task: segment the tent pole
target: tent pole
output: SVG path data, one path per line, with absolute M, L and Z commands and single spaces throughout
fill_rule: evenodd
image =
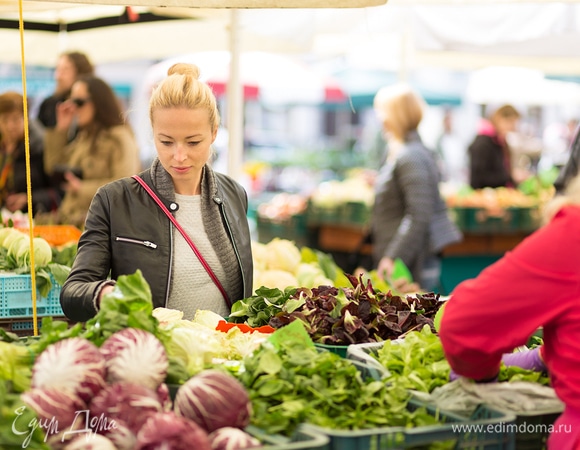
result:
M 244 134 L 243 130 L 244 118 L 244 107 L 243 92 L 240 74 L 240 53 L 239 18 L 239 10 L 231 9 L 230 36 L 230 74 L 227 87 L 227 112 L 228 118 L 227 125 L 229 134 L 227 174 L 239 182 L 242 175 L 241 169 L 243 157 L 243 150 Z

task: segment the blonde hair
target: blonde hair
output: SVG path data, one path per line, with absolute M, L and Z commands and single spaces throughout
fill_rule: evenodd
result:
M 507 104 L 500 107 L 491 113 L 490 117 L 490 121 L 495 124 L 497 120 L 502 118 L 505 119 L 517 119 L 521 118 L 521 115 L 517 109 L 513 106 L 509 104 Z
M 393 138 L 401 142 L 405 142 L 408 133 L 417 130 L 422 119 L 425 107 L 424 101 L 418 93 L 413 90 L 410 86 L 404 83 L 401 83 L 381 88 L 374 97 L 374 108 L 377 115 L 384 123 L 388 121 L 388 127 L 393 136 Z
M 181 107 L 191 109 L 203 109 L 208 112 L 210 125 L 213 131 L 218 129 L 220 122 L 220 117 L 216 99 L 210 87 L 205 83 L 199 80 L 200 69 L 194 64 L 176 63 L 169 68 L 167 74 L 169 75 L 155 87 L 150 98 L 149 109 L 150 120 L 153 124 L 153 112 L 157 109 Z
M 564 206 L 571 205 L 580 205 L 580 174 L 576 176 L 569 182 L 562 195 L 557 195 L 544 206 L 543 217 L 544 223 L 549 222 Z

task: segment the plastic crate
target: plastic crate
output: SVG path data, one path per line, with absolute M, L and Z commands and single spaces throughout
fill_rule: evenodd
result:
M 263 445 L 259 448 L 270 450 L 322 450 L 327 449 L 330 440 L 327 436 L 316 431 L 303 426 L 299 427 L 295 433 L 290 437 L 279 435 L 268 435 L 258 428 L 250 426 L 245 429 L 246 431 L 261 441 Z
M 349 346 L 345 345 L 333 345 L 327 344 L 315 343 L 315 347 L 326 350 L 330 352 L 335 353 L 344 358 L 346 358 L 347 354 L 347 350 Z
M 469 231 L 476 232 L 495 233 L 514 232 L 519 230 L 519 213 L 518 208 L 508 208 L 504 209 L 498 214 L 491 214 L 486 209 L 480 208 L 467 209 L 467 226 Z
M 346 224 L 361 225 L 366 225 L 370 222 L 371 214 L 371 208 L 367 204 L 360 202 L 347 202 L 342 205 L 340 212 L 341 212 L 340 223 Z
M 437 417 L 443 422 L 439 425 L 418 426 L 410 428 L 400 427 L 387 427 L 362 430 L 337 430 L 306 424 L 304 429 L 310 429 L 318 433 L 328 436 L 329 440 L 327 450 L 385 450 L 414 448 L 436 443 L 451 442 L 455 449 L 500 450 L 514 450 L 514 434 L 508 431 L 508 425 L 515 423 L 515 416 L 508 413 L 503 413 L 490 408 L 485 405 L 480 405 L 471 418 L 467 419 L 460 416 L 433 408 L 412 398 L 407 406 L 411 411 L 423 406 L 431 414 Z
M 36 225 L 33 229 L 33 235 L 36 236 L 41 237 L 47 241 L 50 245 L 56 247 L 73 242 L 77 242 L 82 234 L 81 230 L 71 225 Z M 19 228 L 20 231 L 28 233 L 29 229 L 23 229 Z
M 505 414 L 515 415 L 515 421 L 512 425 L 505 430 L 515 436 L 514 441 L 516 450 L 544 450 L 549 436 L 548 431 L 550 427 L 562 412 L 562 409 L 550 410 L 518 413 L 520 412 L 505 411 Z M 383 343 L 373 343 L 357 344 L 349 346 L 347 350 L 347 358 L 355 361 L 365 377 L 371 377 L 377 380 L 387 377 L 389 372 L 372 354 L 377 352 L 382 347 Z M 466 436 L 462 438 L 464 443 L 469 442 L 470 437 Z M 541 336 L 543 331 L 540 328 L 535 334 Z
M 24 318 L 33 316 L 32 291 L 32 284 L 31 275 L 24 274 L 20 275 L 4 273 L 0 273 L 0 318 Z M 60 316 L 64 315 L 60 304 L 60 292 L 61 288 L 52 277 L 52 288 L 47 297 L 41 297 L 37 291 L 36 306 L 37 316 Z
M 308 232 L 306 224 L 306 214 L 297 214 L 283 220 L 279 220 L 262 217 L 258 214 L 256 221 L 257 225 L 258 241 L 262 243 L 267 243 L 276 238 L 291 240 L 299 247 L 308 245 Z
M 17 335 L 22 337 L 29 336 L 33 336 L 34 332 L 33 323 L 33 317 L 27 318 L 0 318 L 0 328 L 2 328 L 6 331 L 11 332 Z M 60 320 L 69 322 L 65 316 L 52 316 L 54 320 Z M 42 318 L 38 318 L 37 323 L 37 328 L 39 332 L 42 324 Z
M 309 201 L 307 207 L 306 214 L 307 224 L 310 226 L 316 226 L 326 224 L 334 224 L 332 225 L 340 224 L 344 215 L 343 210 L 343 204 L 326 205 L 322 205 Z

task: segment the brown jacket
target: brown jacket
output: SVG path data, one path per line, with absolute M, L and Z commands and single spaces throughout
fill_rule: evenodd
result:
M 67 192 L 64 196 L 59 211 L 58 221 L 62 223 L 73 224 L 82 228 L 91 201 L 100 186 L 112 181 L 138 173 L 141 169 L 138 146 L 135 136 L 129 127 L 121 125 L 101 130 L 96 138 L 82 130 L 73 141 L 67 144 L 67 133 L 56 129 L 46 130 L 44 159 L 45 169 L 51 175 L 56 165 L 63 164 L 81 169 L 82 173 L 82 186 L 78 192 Z

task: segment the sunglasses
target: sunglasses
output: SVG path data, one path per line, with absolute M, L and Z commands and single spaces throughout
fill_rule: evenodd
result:
M 84 106 L 87 103 L 91 101 L 89 98 L 70 98 L 71 102 L 80 108 Z

